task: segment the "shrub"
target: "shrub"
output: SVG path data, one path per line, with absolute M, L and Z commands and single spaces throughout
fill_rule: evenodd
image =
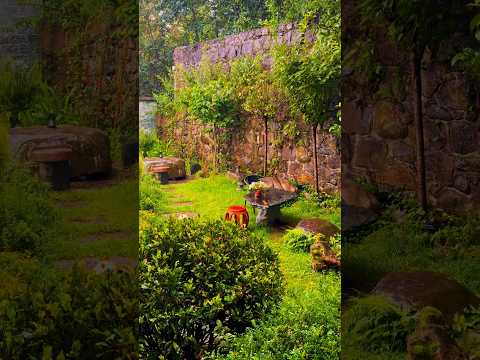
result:
M 264 244 L 262 240 L 245 230 L 240 229 L 236 226 L 222 221 L 196 222 L 192 220 L 167 220 L 153 219 L 141 224 L 140 239 L 140 252 L 142 260 L 140 264 L 141 307 L 140 313 L 141 351 L 147 358 L 190 359 L 197 358 L 206 350 L 213 350 L 224 334 L 242 332 L 256 320 L 272 310 L 279 301 L 282 293 L 283 283 L 277 257 L 271 249 Z
M 262 359 L 281 360 L 285 359 L 294 360 L 314 359 L 323 360 L 336 360 L 340 358 L 340 307 L 341 291 L 339 274 L 330 273 L 318 279 L 318 286 L 311 289 L 300 289 L 296 291 L 290 290 L 289 296 L 285 297 L 279 310 L 270 315 L 265 321 L 258 323 L 244 334 L 237 337 L 227 339 L 216 353 L 210 354 L 211 358 L 230 360 L 239 360 Z
M 140 154 L 144 157 L 159 157 L 172 155 L 173 151 L 170 142 L 165 142 L 160 140 L 156 134 L 141 131 L 139 138 L 139 144 Z
M 36 178 L 27 171 L 12 165 L 8 165 L 4 172 L 0 172 L 0 250 L 17 251 L 28 251 L 35 253 L 41 250 L 43 246 L 54 233 L 58 215 L 49 196 L 49 190 L 47 185 Z
M 315 238 L 312 234 L 308 233 L 303 230 L 299 229 L 294 229 L 290 230 L 287 230 L 286 234 L 283 236 L 283 240 L 286 247 L 291 250 L 297 252 L 308 252 L 310 247 L 314 242 Z
M 142 174 L 140 178 L 140 197 L 139 195 L 140 204 L 139 209 L 142 211 L 149 211 L 157 213 L 162 212 L 166 207 L 166 198 L 164 194 L 161 189 L 159 181 L 149 174 Z
M 69 272 L 55 271 L 35 261 L 9 254 L 0 254 L 0 261 L 3 276 L 7 268 L 9 274 L 15 274 L 16 283 L 15 288 L 2 291 L 5 295 L 0 302 L 0 358 L 5 359 L 88 359 L 101 358 L 105 359 L 118 358 L 131 359 L 136 358 L 137 347 L 136 324 L 138 316 L 138 292 L 136 273 L 115 273 L 109 272 L 99 275 L 76 268 Z
M 384 298 L 376 296 L 369 296 L 362 298 L 353 300 L 351 305 L 345 313 L 342 326 L 342 342 L 347 346 L 354 346 L 366 351 L 384 351 L 393 352 L 406 350 L 406 337 L 415 330 L 415 321 L 414 317 L 401 311 L 398 307 L 390 303 Z

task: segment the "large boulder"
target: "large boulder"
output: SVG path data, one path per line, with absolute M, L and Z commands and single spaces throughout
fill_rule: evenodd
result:
M 480 306 L 480 298 L 471 292 L 456 281 L 441 273 L 425 271 L 415 271 L 411 272 L 393 272 L 386 275 L 380 280 L 372 292 L 385 297 L 403 309 L 408 310 L 421 309 L 428 306 L 438 309 L 446 317 L 451 319 L 454 314 L 463 312 L 468 306 Z
M 312 218 L 310 219 L 304 219 L 299 222 L 296 227 L 298 229 L 304 230 L 305 232 L 309 232 L 315 234 L 320 234 L 324 235 L 326 239 L 339 233 L 340 229 L 337 226 L 326 220 L 318 218 Z
M 260 181 L 264 182 L 269 189 L 276 189 L 283 190 L 289 192 L 295 192 L 297 191 L 296 187 L 291 184 L 288 180 L 277 177 L 279 176 L 274 176 L 272 177 L 262 177 Z
M 148 171 L 153 167 L 159 167 L 161 166 L 168 167 L 168 175 L 169 179 L 173 180 L 178 179 L 182 179 L 186 177 L 186 170 L 185 161 L 181 159 L 172 157 L 150 157 L 144 159 L 144 166 L 146 171 Z
M 352 180 L 344 179 L 342 182 L 342 188 L 341 192 L 342 200 L 342 227 L 343 231 L 350 231 L 374 221 L 378 218 L 379 203 L 374 195 L 367 191 Z
M 106 133 L 98 129 L 92 128 L 69 125 L 63 125 L 56 128 L 50 128 L 45 126 L 21 127 L 12 128 L 10 131 L 10 144 L 12 156 L 19 162 L 28 163 L 33 163 L 32 158 L 32 154 L 39 150 L 63 148 L 71 149 L 70 164 L 70 171 L 71 177 L 77 177 L 89 175 L 110 173 L 111 169 L 110 146 L 109 139 Z

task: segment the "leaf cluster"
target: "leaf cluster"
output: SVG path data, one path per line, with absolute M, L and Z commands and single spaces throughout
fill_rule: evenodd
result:
M 140 235 L 140 265 L 141 307 L 140 311 L 141 353 L 147 358 L 156 358 L 160 356 L 173 359 L 196 358 L 206 350 L 213 350 L 221 337 L 228 333 L 241 333 L 256 320 L 273 310 L 281 298 L 283 283 L 277 256 L 258 237 L 232 224 L 221 221 L 198 222 L 191 220 L 158 219 L 142 220 Z

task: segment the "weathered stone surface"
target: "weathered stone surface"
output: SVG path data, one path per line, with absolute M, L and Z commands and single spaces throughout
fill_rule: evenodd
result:
M 150 158 L 144 158 L 144 164 L 145 170 L 149 171 L 151 167 L 155 167 L 162 166 L 168 167 L 168 175 L 169 179 L 182 179 L 186 177 L 186 173 L 185 162 L 184 160 L 172 157 L 152 157 Z
M 346 232 L 354 230 L 364 225 L 370 224 L 378 218 L 378 214 L 374 211 L 370 209 L 351 206 L 345 205 L 347 204 L 342 204 L 341 208 L 342 210 L 342 231 Z
M 108 136 L 102 131 L 98 129 L 68 125 L 63 125 L 56 128 L 40 127 L 41 126 L 29 127 L 18 127 L 10 130 L 10 143 L 13 156 L 18 160 L 22 162 L 32 162 L 31 156 L 36 150 L 55 148 L 66 148 L 71 149 L 70 162 L 70 168 L 71 177 L 76 177 L 101 173 L 109 173 L 111 170 L 110 147 Z
M 316 272 L 333 267 L 338 269 L 341 265 L 341 264 L 336 255 L 329 245 L 329 244 L 324 241 L 318 241 L 313 244 L 310 247 L 311 262 L 312 270 Z
M 392 103 L 387 101 L 383 101 L 377 104 L 376 104 L 374 116 L 373 127 L 374 132 L 384 139 L 401 139 L 405 138 L 408 134 L 408 130 L 407 126 L 399 121 L 400 115 L 399 117 L 398 111 Z
M 272 176 L 274 177 L 264 177 L 260 180 L 263 182 L 267 185 L 267 188 L 271 188 L 283 190 L 290 192 L 296 192 L 297 188 L 291 184 L 285 179 L 280 178 L 276 176 Z
M 395 272 L 385 275 L 377 284 L 373 291 L 375 294 L 384 296 L 397 305 L 406 310 L 419 309 L 429 306 L 436 308 L 447 318 L 451 318 L 454 314 L 463 312 L 466 307 L 480 305 L 480 299 L 474 294 L 457 282 L 443 274 L 434 272 L 422 271 L 414 271 L 410 272 Z
M 444 324 L 427 324 L 423 326 L 417 326 L 415 332 L 407 337 L 407 360 L 422 360 L 426 359 L 437 360 L 466 360 L 468 359 L 466 355 L 458 346 L 454 340 L 445 329 Z
M 398 162 L 387 163 L 379 172 L 378 177 L 378 183 L 401 189 L 408 190 L 413 190 L 415 187 L 415 183 L 416 183 L 414 170 L 406 164 Z
M 456 189 L 452 188 L 443 189 L 436 200 L 435 205 L 441 208 L 452 212 L 457 211 L 457 212 L 462 211 L 468 210 L 469 199 L 468 196 Z
M 386 145 L 381 140 L 371 137 L 366 138 L 362 138 L 358 139 L 354 146 L 353 164 L 354 166 L 372 168 L 381 168 L 383 165 L 387 154 L 386 149 Z
M 326 220 L 318 218 L 313 218 L 309 219 L 303 219 L 297 224 L 296 228 L 315 234 L 322 234 L 326 239 L 339 233 L 340 229 L 334 224 Z
M 346 205 L 361 208 L 370 209 L 374 210 L 378 208 L 379 204 L 377 200 L 374 195 L 367 191 L 355 182 L 349 178 L 344 178 L 346 179 L 342 179 L 342 202 Z

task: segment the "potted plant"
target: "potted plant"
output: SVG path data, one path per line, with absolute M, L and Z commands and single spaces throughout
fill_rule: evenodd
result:
M 264 190 L 267 189 L 267 185 L 263 182 L 261 181 L 257 181 L 259 182 L 255 182 L 249 185 L 249 190 L 251 191 L 255 191 L 255 198 L 257 199 L 261 198 L 263 189 Z

